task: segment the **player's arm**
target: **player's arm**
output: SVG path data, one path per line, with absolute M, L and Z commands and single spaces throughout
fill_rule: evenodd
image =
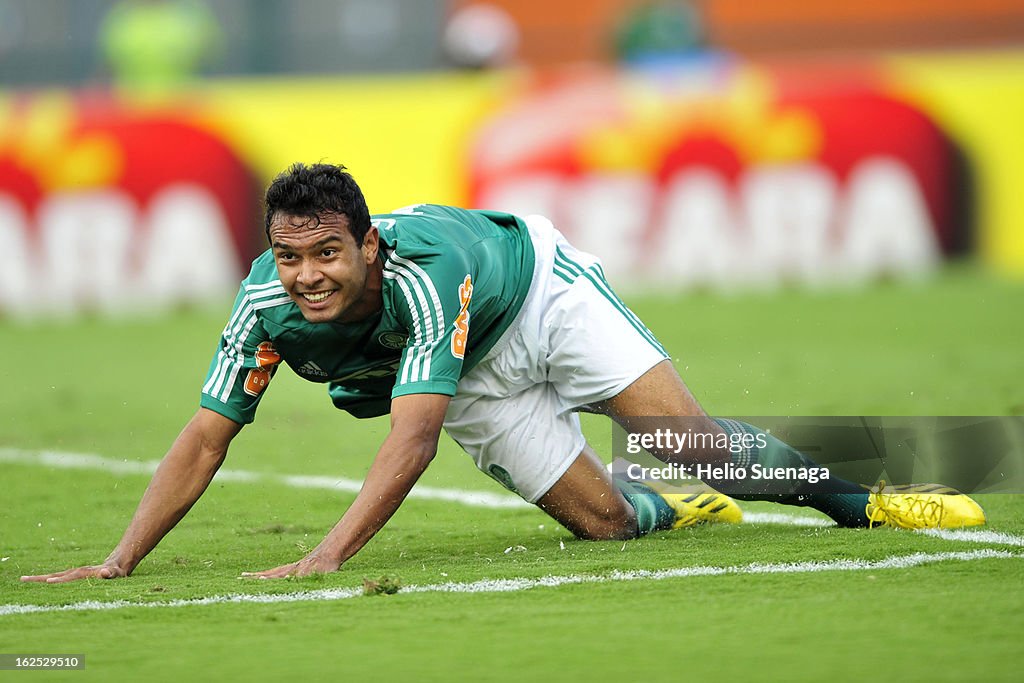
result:
M 206 489 L 225 458 L 230 442 L 241 430 L 242 425 L 206 408 L 200 408 L 176 439 L 158 467 L 118 545 L 102 564 L 75 568 L 50 574 L 20 577 L 22 581 L 58 583 L 87 578 L 116 578 L 128 576 L 142 560 L 185 515 Z
M 378 451 L 356 499 L 323 541 L 302 560 L 265 571 L 247 573 L 243 575 L 261 578 L 280 578 L 292 575 L 297 576 L 334 571 L 357 552 L 381 529 L 397 510 L 415 483 L 435 456 L 440 433 L 450 396 L 438 394 L 411 394 L 397 397 L 392 401 L 391 430 Z

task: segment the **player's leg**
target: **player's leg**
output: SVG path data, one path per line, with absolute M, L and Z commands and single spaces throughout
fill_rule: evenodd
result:
M 740 421 L 709 418 L 687 389 L 655 337 L 616 295 L 605 279 L 599 259 L 574 248 L 544 221 L 533 221 L 530 234 L 550 235 L 554 276 L 549 283 L 543 323 L 548 378 L 562 396 L 561 410 L 592 406 L 608 414 L 629 430 L 643 418 L 658 418 L 661 426 L 679 434 L 691 431 L 714 436 L 700 448 L 651 450 L 654 455 L 667 462 L 683 465 L 736 465 L 736 470 L 757 464 L 767 468 L 823 469 L 803 454 L 771 435 Z M 862 486 L 830 475 L 828 479 L 768 483 L 751 478 L 705 479 L 707 483 L 743 500 L 762 500 L 815 507 L 845 526 L 868 526 L 878 523 L 909 527 L 908 513 L 918 526 L 955 526 L 977 524 L 984 519 L 979 507 L 966 496 L 902 492 L 889 498 L 870 493 Z M 721 436 L 757 441 L 757 445 L 735 449 L 717 446 Z
M 450 404 L 445 423 L 445 430 L 473 459 L 479 469 L 527 501 L 536 504 L 579 538 L 589 540 L 630 539 L 660 528 L 671 528 L 675 513 L 652 491 L 633 491 L 632 487 L 618 487 L 583 438 L 578 415 L 554 412 L 554 390 L 546 383 L 535 384 L 506 397 L 488 395 L 486 387 L 495 383 L 491 365 L 482 364 L 462 380 L 459 392 Z
M 587 444 L 583 450 L 556 483 L 535 502 L 538 506 L 578 538 L 589 540 L 618 540 L 634 538 L 640 534 L 640 529 L 645 527 L 654 528 L 656 519 L 637 519 L 645 515 L 652 518 L 656 516 L 655 502 L 636 498 L 631 503 L 615 485 L 602 463 Z
M 715 434 L 723 433 L 722 427 L 703 410 L 669 360 L 663 358 L 620 391 L 609 398 L 591 403 L 587 409 L 609 416 L 629 431 L 642 428 L 646 418 L 685 418 L 672 425 L 679 428 Z M 709 447 L 688 449 L 680 454 L 666 452 L 652 454 L 666 461 L 682 465 L 701 463 L 720 465 L 730 461 L 727 449 Z
M 632 418 L 671 418 L 663 426 L 676 428 L 678 433 L 692 430 L 724 436 L 723 426 L 706 415 L 673 368 L 664 349 L 642 322 L 617 296 L 606 281 L 599 261 L 591 255 L 578 251 L 541 220 L 530 223 L 531 231 L 549 238 L 553 274 L 547 281 L 545 307 L 535 330 L 544 356 L 545 377 L 555 388 L 559 399 L 555 410 L 561 412 L 588 408 L 607 413 L 629 429 Z M 689 465 L 698 463 L 722 466 L 731 462 L 729 448 L 716 447 L 713 441 L 701 449 L 690 448 L 680 453 L 654 450 L 654 455 L 668 462 Z M 788 448 L 782 459 L 790 465 L 789 456 L 800 455 Z M 867 521 L 863 512 L 866 502 L 860 506 L 861 524 Z M 859 520 L 844 520 L 840 523 L 855 523 Z
M 474 460 L 478 468 L 531 503 L 536 504 L 579 538 L 591 540 L 628 539 L 654 531 L 705 522 L 738 521 L 740 514 L 736 504 L 720 494 L 706 493 L 685 499 L 658 493 L 642 483 L 613 479 L 585 440 L 577 413 L 556 411 L 559 398 L 552 384 L 540 382 L 506 395 L 494 388 L 502 382 L 501 358 L 480 364 L 460 382 L 459 391 L 449 405 L 445 423 L 446 431 Z
M 593 405 L 595 409 L 610 416 L 628 431 L 642 431 L 651 427 L 651 417 L 661 427 L 680 434 L 689 432 L 727 436 L 732 433 L 743 432 L 753 436 L 760 435 L 767 441 L 764 448 L 752 447 L 735 450 L 711 446 L 720 439 L 708 439 L 706 448 L 686 448 L 678 452 L 673 448 L 651 449 L 652 454 L 666 462 L 689 467 L 699 464 L 722 465 L 733 464 L 747 468 L 756 463 L 764 467 L 821 468 L 808 457 L 779 440 L 743 422 L 710 418 L 700 407 L 671 363 L 666 360 L 652 367 L 618 394 Z M 709 484 L 742 500 L 765 500 L 787 504 L 813 507 L 825 513 L 843 526 L 866 526 L 870 523 L 866 511 L 870 495 L 864 487 L 837 477 L 830 477 L 816 482 L 794 481 L 788 490 L 780 491 L 776 481 L 769 482 L 770 491 L 760 482 L 729 480 L 705 480 Z
M 660 505 L 663 519 L 658 525 L 658 507 L 654 500 L 626 494 L 614 484 L 610 475 L 585 441 L 576 414 L 555 414 L 552 399 L 553 390 L 545 383 L 534 385 L 506 398 L 475 394 L 471 391 L 488 382 L 490 367 L 477 367 L 463 380 L 461 390 L 451 402 L 445 421 L 446 431 L 474 460 L 478 468 L 527 501 L 537 505 L 579 538 L 589 540 L 629 539 L 658 528 L 670 528 L 673 514 L 665 504 Z
M 931 485 L 892 487 L 888 491 L 870 492 L 861 485 L 832 476 L 818 481 L 800 480 L 786 483 L 786 490 L 779 490 L 777 482 L 770 484 L 771 490 L 758 488 L 765 485 L 747 481 L 707 481 L 740 500 L 766 500 L 787 504 L 812 507 L 827 514 L 840 525 L 853 527 L 878 525 L 905 528 L 961 527 L 985 524 L 985 515 L 979 505 L 969 497 L 947 488 Z M 756 463 L 765 468 L 823 468 L 805 455 L 776 438 L 740 421 L 709 418 L 692 396 L 670 362 L 664 361 L 649 370 L 619 394 L 595 404 L 594 408 L 609 415 L 628 430 L 650 428 L 649 418 L 657 417 L 658 424 L 680 433 L 690 430 L 695 432 L 755 437 L 759 434 L 765 443 L 740 449 L 692 449 L 680 452 L 654 449 L 652 453 L 664 461 L 682 465 L 731 462 L 739 467 L 749 468 Z
M 659 493 L 645 483 L 612 478 L 588 444 L 562 477 L 537 501 L 537 505 L 579 538 L 591 540 L 631 538 L 654 531 L 692 526 L 705 523 L 738 523 L 743 515 L 736 503 L 726 496 L 712 491 L 689 493 Z

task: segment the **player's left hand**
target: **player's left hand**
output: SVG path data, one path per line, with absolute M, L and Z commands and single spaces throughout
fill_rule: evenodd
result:
M 341 566 L 339 562 L 330 560 L 314 552 L 308 555 L 299 561 L 284 565 L 275 568 L 257 572 L 243 572 L 241 577 L 262 579 L 296 577 L 301 577 L 313 574 L 326 573 L 335 571 Z

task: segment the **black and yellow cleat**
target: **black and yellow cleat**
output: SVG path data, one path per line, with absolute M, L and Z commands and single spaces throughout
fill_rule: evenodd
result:
M 742 522 L 742 511 L 736 502 L 728 496 L 709 489 L 705 492 L 689 493 L 670 493 L 658 491 L 658 493 L 676 513 L 676 519 L 671 528 L 676 529 L 708 523 L 725 523 L 736 524 Z
M 986 521 L 984 511 L 972 498 L 954 489 L 936 484 L 918 484 L 899 486 L 887 486 L 883 480 L 869 495 L 869 501 L 865 510 L 870 527 L 881 526 L 909 529 L 944 528 L 957 528 L 984 525 Z

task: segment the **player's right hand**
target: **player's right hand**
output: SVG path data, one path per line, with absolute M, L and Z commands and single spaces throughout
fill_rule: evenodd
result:
M 24 582 L 40 582 L 52 584 L 91 578 L 111 579 L 127 577 L 129 572 L 118 564 L 113 562 L 107 562 L 101 565 L 85 566 L 48 574 L 27 576 L 21 576 L 20 580 Z

